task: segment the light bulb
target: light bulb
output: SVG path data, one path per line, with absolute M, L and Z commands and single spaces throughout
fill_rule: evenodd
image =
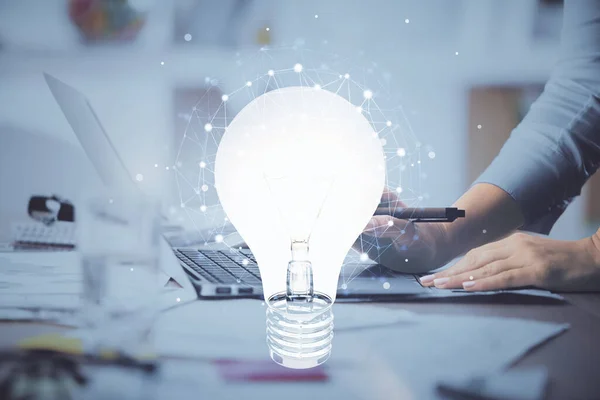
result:
M 280 364 L 294 368 L 305 368 L 320 364 L 328 358 L 331 348 L 333 316 L 331 306 L 335 299 L 341 267 L 350 248 L 369 221 L 379 203 L 385 180 L 385 163 L 381 142 L 367 119 L 342 97 L 326 90 L 309 87 L 290 87 L 271 91 L 256 98 L 240 111 L 227 128 L 218 148 L 215 164 L 215 185 L 221 204 L 229 219 L 254 254 L 260 271 L 267 310 L 267 338 L 272 358 Z

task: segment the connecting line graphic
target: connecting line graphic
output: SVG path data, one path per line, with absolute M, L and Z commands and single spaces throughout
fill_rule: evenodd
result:
M 235 72 L 239 72 L 239 84 L 233 85 L 214 77 L 204 77 L 204 90 L 193 105 L 190 113 L 183 113 L 178 117 L 186 119 L 173 165 L 166 166 L 165 170 L 176 182 L 180 203 L 171 207 L 171 213 L 183 213 L 196 228 L 200 242 L 223 241 L 232 229 L 219 203 L 214 184 L 214 163 L 219 142 L 236 112 L 257 97 L 272 90 L 299 85 L 320 90 L 328 90 L 342 96 L 356 107 L 357 112 L 365 116 L 382 144 L 386 161 L 386 186 L 394 191 L 408 207 L 419 207 L 429 196 L 423 192 L 426 164 L 433 161 L 436 155 L 434 149 L 419 142 L 402 103 L 390 93 L 389 74 L 381 69 L 377 63 L 366 61 L 362 53 L 358 62 L 325 51 L 313 50 L 298 45 L 277 48 L 264 47 L 246 54 L 237 53 L 231 65 L 238 65 Z M 375 262 L 399 240 L 406 242 L 404 230 L 394 240 L 367 242 L 359 240 L 363 260 L 367 253 Z M 348 285 L 363 269 L 353 264 L 349 276 L 344 275 L 343 285 Z M 420 240 L 416 235 L 412 242 Z M 229 248 L 236 253 L 238 248 Z M 321 44 L 325 50 L 327 43 Z

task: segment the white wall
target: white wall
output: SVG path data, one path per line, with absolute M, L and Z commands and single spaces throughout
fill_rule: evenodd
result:
M 467 100 L 468 88 L 474 84 L 543 82 L 548 75 L 555 56 L 556 43 L 533 43 L 529 36 L 535 0 L 396 1 L 319 0 L 278 2 L 269 0 L 249 10 L 248 26 L 254 29 L 268 20 L 276 46 L 303 42 L 305 47 L 353 58 L 364 64 L 377 63 L 377 74 L 390 77 L 389 86 L 400 96 L 415 131 L 423 143 L 432 145 L 437 157 L 422 168 L 428 173 L 422 189 L 431 196 L 422 204 L 447 204 L 456 199 L 469 184 L 465 175 Z M 203 83 L 205 76 L 218 76 L 230 90 L 242 85 L 243 69 L 252 67 L 235 65 L 235 50 L 170 46 L 170 2 L 155 2 L 145 31 L 137 45 L 114 48 L 83 49 L 77 42 L 64 16 L 65 4 L 61 1 L 24 0 L 19 2 L 0 2 L 0 36 L 9 42 L 8 51 L 0 56 L 0 122 L 36 132 L 52 135 L 74 143 L 74 137 L 44 84 L 40 72 L 46 70 L 76 86 L 88 95 L 132 173 L 142 173 L 145 178 L 142 184 L 151 190 L 160 191 L 167 176 L 163 168 L 155 169 L 154 164 L 164 165 L 172 162 L 172 155 L 167 148 L 171 144 L 172 116 L 171 88 L 175 85 Z M 560 237 L 581 237 L 581 206 L 576 204 L 569 212 L 571 217 L 560 222 Z M 305 63 L 318 63 L 319 56 L 304 56 Z M 52 29 L 50 34 L 39 35 L 44 25 Z M 32 19 L 22 17 L 24 13 L 38 15 Z M 245 33 L 244 43 L 255 34 Z

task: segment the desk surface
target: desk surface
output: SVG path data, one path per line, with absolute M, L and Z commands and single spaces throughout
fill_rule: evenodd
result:
M 381 303 L 378 307 L 395 308 L 426 314 L 498 316 L 524 318 L 549 322 L 568 323 L 572 326 L 567 332 L 532 350 L 513 366 L 544 366 L 548 369 L 550 380 L 547 399 L 587 399 L 598 398 L 600 391 L 600 294 L 565 294 L 569 303 L 559 304 L 542 304 L 538 302 L 518 303 L 511 303 L 503 299 L 488 299 L 485 304 L 466 300 L 457 300 L 399 303 Z M 6 346 L 26 336 L 49 332 L 58 332 L 66 329 L 59 326 L 36 323 L 25 323 L 3 322 L 0 326 L 0 346 Z

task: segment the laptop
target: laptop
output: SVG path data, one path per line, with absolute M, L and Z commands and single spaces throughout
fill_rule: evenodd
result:
M 256 260 L 249 249 L 233 246 L 234 241 L 240 242 L 241 238 L 234 234 L 226 238 L 223 243 L 216 243 L 195 247 L 171 245 L 172 253 L 166 263 L 171 265 L 165 272 L 173 271 L 174 262 L 184 271 L 195 289 L 198 298 L 263 298 L 261 279 L 259 270 Z M 104 183 L 109 186 L 116 187 L 126 193 L 133 193 L 140 190 L 135 183 L 87 98 L 80 92 L 49 74 L 44 74 L 47 84 L 86 153 Z M 364 262 L 356 255 L 347 257 L 342 268 L 338 285 L 337 299 L 352 299 L 422 294 L 432 289 L 421 286 L 416 275 L 396 273 L 384 266 L 370 261 Z

